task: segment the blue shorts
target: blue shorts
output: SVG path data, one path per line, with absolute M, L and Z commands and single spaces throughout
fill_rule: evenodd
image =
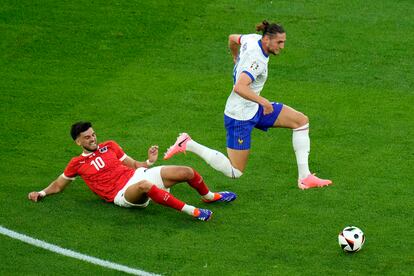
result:
M 271 114 L 263 115 L 263 108 L 260 104 L 258 111 L 252 119 L 243 121 L 234 119 L 225 115 L 224 116 L 225 127 L 227 132 L 226 139 L 227 147 L 231 149 L 240 150 L 245 150 L 250 149 L 251 139 L 251 133 L 253 128 L 257 128 L 261 130 L 266 131 L 273 126 L 279 115 L 282 109 L 283 105 L 282 103 L 272 103 L 274 110 Z

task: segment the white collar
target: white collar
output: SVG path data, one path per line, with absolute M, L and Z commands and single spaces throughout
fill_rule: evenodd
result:
M 88 153 L 82 152 L 82 156 L 86 157 L 89 156 L 95 152 L 90 152 Z M 99 144 L 97 148 L 95 151 L 99 149 Z

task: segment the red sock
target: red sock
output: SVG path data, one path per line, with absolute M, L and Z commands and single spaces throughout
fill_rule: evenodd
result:
M 206 195 L 209 191 L 209 190 L 203 179 L 199 173 L 193 169 L 194 177 L 188 181 L 189 185 L 198 191 L 199 194 L 203 196 L 204 195 Z
M 181 201 L 176 198 L 171 194 L 153 185 L 147 194 L 149 198 L 150 198 L 157 203 L 176 209 L 179 211 L 181 211 L 185 204 Z

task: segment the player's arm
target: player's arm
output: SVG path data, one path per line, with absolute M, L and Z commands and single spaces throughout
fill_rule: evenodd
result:
M 123 164 L 131 168 L 136 169 L 141 167 L 145 167 L 147 168 L 152 165 L 157 161 L 158 157 L 158 146 L 154 145 L 156 146 L 151 146 L 148 151 L 148 158 L 147 160 L 143 162 L 137 161 L 132 158 L 128 156 L 122 161 Z
M 29 193 L 28 195 L 28 199 L 33 201 L 36 202 L 40 200 L 47 195 L 58 193 L 64 190 L 72 181 L 72 180 L 64 178 L 61 174 L 57 179 L 53 181 L 50 185 L 41 191 L 39 192 L 34 191 Z
M 250 85 L 252 81 L 251 77 L 246 73 L 242 72 L 239 77 L 233 89 L 235 93 L 246 99 L 257 103 L 263 106 L 265 115 L 270 113 L 273 112 L 273 107 L 271 103 L 265 98 L 259 95 L 258 95 L 251 90 Z
M 135 169 L 142 167 L 149 167 L 149 166 L 146 161 L 144 162 L 142 162 L 135 160 L 132 158 L 128 156 L 121 162 L 128 167 Z
M 228 45 L 233 58 L 234 63 L 236 63 L 239 52 L 240 41 L 241 35 L 239 34 L 230 34 L 228 40 Z

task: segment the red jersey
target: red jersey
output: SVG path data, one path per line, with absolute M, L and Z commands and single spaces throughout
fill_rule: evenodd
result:
M 122 162 L 127 156 L 119 145 L 113 141 L 108 141 L 98 145 L 98 149 L 95 151 L 87 154 L 83 152 L 80 156 L 72 158 L 71 160 L 65 169 L 63 175 L 67 179 L 73 180 L 78 174 L 92 191 L 105 200 L 109 202 L 113 202 L 116 195 L 124 186 L 133 175 L 135 170 L 124 165 Z

